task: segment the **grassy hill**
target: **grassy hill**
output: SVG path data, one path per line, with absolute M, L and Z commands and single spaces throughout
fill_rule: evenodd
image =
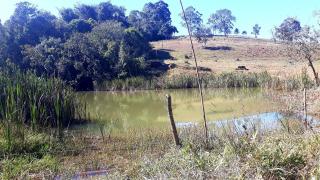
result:
M 306 62 L 294 60 L 287 55 L 285 46 L 283 44 L 275 42 L 271 40 L 247 38 L 241 37 L 214 37 L 209 39 L 209 40 L 205 48 L 202 44 L 195 41 L 196 52 L 199 62 L 198 64 L 206 70 L 208 69 L 215 73 L 228 72 L 236 71 L 237 66 L 245 66 L 249 69 L 248 72 L 260 72 L 267 71 L 272 75 L 284 78 L 297 74 L 300 74 L 305 67 L 310 73 Z M 186 38 L 180 38 L 174 40 L 160 41 L 151 43 L 155 49 L 164 54 L 169 53 L 171 57 L 163 58 L 165 63 L 170 64 L 176 64 L 169 70 L 169 74 L 194 73 L 194 62 L 192 58 L 186 58 L 186 56 L 191 57 L 190 41 Z M 317 70 L 320 68 L 320 64 L 316 63 Z

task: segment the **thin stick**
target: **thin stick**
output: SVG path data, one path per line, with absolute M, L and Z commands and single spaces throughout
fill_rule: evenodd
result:
M 197 61 L 196 54 L 194 48 L 193 42 L 190 29 L 189 24 L 186 17 L 185 11 L 183 5 L 182 0 L 180 0 L 180 4 L 183 12 L 185 22 L 187 26 L 189 36 L 192 50 L 195 63 L 196 67 L 196 71 L 197 77 L 198 86 L 201 98 L 202 110 L 204 123 L 205 133 L 206 140 L 208 143 L 208 130 L 206 116 L 204 102 L 202 86 L 199 73 Z
M 306 130 L 308 126 L 307 117 L 307 92 L 305 87 L 304 90 L 304 119 L 305 123 L 304 121 L 305 125 Z
M 172 109 L 172 100 L 170 95 L 166 95 L 167 101 L 167 106 L 168 114 L 172 129 L 172 131 L 174 138 L 175 142 L 177 146 L 181 146 L 181 145 L 177 131 L 175 123 L 173 114 Z

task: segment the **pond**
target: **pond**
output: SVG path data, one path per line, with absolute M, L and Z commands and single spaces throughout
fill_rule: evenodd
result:
M 79 98 L 87 104 L 87 109 L 90 113 L 90 117 L 95 123 L 83 126 L 82 128 L 91 128 L 96 129 L 98 125 L 103 125 L 115 131 L 127 131 L 131 129 L 156 128 L 161 128 L 168 127 L 170 123 L 168 119 L 167 110 L 166 94 L 170 94 L 172 98 L 174 118 L 177 124 L 190 123 L 197 123 L 202 122 L 202 114 L 199 94 L 197 89 L 184 89 L 182 90 L 141 91 L 135 92 L 82 92 L 78 93 Z M 277 105 L 266 97 L 264 92 L 260 89 L 204 89 L 206 112 L 207 118 L 209 122 L 214 122 L 218 120 L 225 120 L 265 113 L 275 112 L 277 109 Z

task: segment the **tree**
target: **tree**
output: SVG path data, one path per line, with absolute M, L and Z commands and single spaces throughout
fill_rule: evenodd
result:
M 215 31 L 215 30 L 219 30 L 220 33 L 224 33 L 225 37 L 226 36 L 231 33 L 231 29 L 232 31 L 234 24 L 232 23 L 236 21 L 236 18 L 233 16 L 231 11 L 227 9 L 220 9 L 222 10 L 217 10 L 215 14 L 214 12 L 210 17 L 208 21 L 208 24 L 210 24 L 212 29 Z
M 172 37 L 174 33 L 178 32 L 176 28 L 177 27 L 172 26 L 171 13 L 169 9 L 167 4 L 163 1 L 158 1 L 160 2 L 153 3 L 149 3 L 145 4 L 145 5 L 142 12 L 136 11 L 132 11 L 128 17 L 129 23 L 132 26 L 144 34 L 145 37 L 150 41 L 160 40 L 167 39 Z
M 242 31 L 242 35 L 247 35 L 247 31 Z
M 59 12 L 61 17 L 64 21 L 68 23 L 75 19 L 78 19 L 79 17 L 74 11 L 74 10 L 70 8 L 65 8 L 67 9 L 60 9 Z
M 203 22 L 202 18 L 202 14 L 197 11 L 196 10 L 194 7 L 190 6 L 189 7 L 185 9 L 186 22 L 185 19 L 183 12 L 179 14 L 182 19 L 182 21 L 181 23 L 183 27 L 187 28 L 186 20 L 188 23 L 189 27 L 192 34 L 193 35 L 195 34 L 197 30 L 203 28 L 201 27 Z
M 297 58 L 297 60 L 302 60 L 307 61 L 307 62 L 313 73 L 316 84 L 319 86 L 320 84 L 319 76 L 316 70 L 314 65 L 314 61 L 319 60 L 320 46 L 320 31 L 311 28 L 307 26 L 306 26 L 294 34 L 294 38 L 286 38 L 287 40 L 285 42 L 287 46 L 287 51 L 289 55 L 295 58 Z
M 0 67 L 3 64 L 6 58 L 7 44 L 7 38 L 6 31 L 1 22 L 0 20 Z
M 301 30 L 302 29 L 299 21 L 294 18 L 289 17 L 284 20 L 280 26 L 275 28 L 275 35 L 277 39 L 284 41 L 293 41 L 296 37 L 296 36 Z
M 234 33 L 234 34 L 238 35 L 240 32 L 238 28 L 235 28 Z
M 97 20 L 97 15 L 98 17 L 96 10 L 96 8 L 94 6 L 82 4 L 80 4 L 75 7 L 75 12 L 77 16 L 79 16 L 80 19 L 87 20 L 91 19 L 96 20 Z
M 211 32 L 210 28 L 208 28 L 203 25 L 200 26 L 202 27 L 198 27 L 195 32 L 194 35 L 199 43 L 203 43 L 204 48 L 206 46 L 209 39 L 208 39 L 211 34 Z
M 72 20 L 69 24 L 70 27 L 73 32 L 77 32 L 82 33 L 90 32 L 92 30 L 93 26 L 93 24 L 89 22 L 91 21 L 80 19 L 76 19 Z
M 113 5 L 109 2 L 103 2 L 98 5 L 97 5 L 96 9 L 97 15 L 97 20 L 100 21 L 115 20 L 121 22 L 125 25 L 127 25 L 127 21 L 125 13 L 126 9 L 122 7 L 120 7 Z
M 39 43 L 41 38 L 53 36 L 51 37 L 58 36 L 55 27 L 56 17 L 47 12 L 43 11 L 39 11 L 35 6 L 30 3 L 26 2 L 21 2 L 16 4 L 16 8 L 13 14 L 10 18 L 5 24 L 6 28 L 8 32 L 8 39 L 7 43 L 8 49 L 8 58 L 21 67 L 25 69 L 28 68 L 28 64 L 26 64 L 22 61 L 23 59 L 21 52 L 21 47 L 25 45 L 35 45 Z
M 254 27 L 253 25 L 253 29 L 252 34 L 256 36 L 255 37 L 256 39 L 259 34 L 260 36 L 260 33 L 261 27 L 257 24 L 256 23 Z

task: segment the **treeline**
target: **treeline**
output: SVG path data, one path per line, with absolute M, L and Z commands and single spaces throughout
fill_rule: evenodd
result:
M 141 75 L 145 75 L 146 62 L 151 56 L 151 48 L 149 41 L 168 39 L 172 37 L 177 30 L 171 23 L 171 14 L 167 4 L 162 1 L 154 3 L 147 3 L 144 7 L 142 11 L 132 11 L 129 16 L 125 15 L 125 8 L 113 5 L 109 2 L 104 2 L 97 5 L 89 5 L 81 4 L 77 5 L 73 8 L 60 9 L 60 18 L 46 11 L 40 10 L 34 5 L 28 2 L 21 2 L 16 4 L 16 8 L 12 16 L 2 25 L 0 21 L 0 65 L 4 66 L 12 63 L 24 71 L 31 71 L 39 76 L 50 77 L 59 77 L 78 90 L 92 90 L 95 82 L 98 83 L 107 80 L 111 80 L 115 78 L 124 78 Z

